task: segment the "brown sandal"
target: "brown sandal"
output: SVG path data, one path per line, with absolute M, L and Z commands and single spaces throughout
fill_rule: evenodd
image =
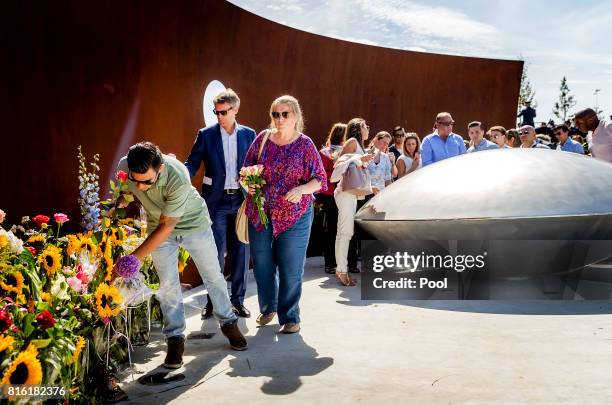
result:
M 343 286 L 354 286 L 356 285 L 356 281 L 349 276 L 348 273 L 344 272 L 337 272 L 336 274 L 340 282 Z

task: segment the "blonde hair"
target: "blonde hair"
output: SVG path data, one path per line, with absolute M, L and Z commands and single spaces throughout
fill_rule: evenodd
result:
M 270 125 L 270 129 L 276 129 L 272 115 L 274 108 L 280 104 L 284 104 L 288 106 L 296 116 L 297 120 L 296 119 L 295 129 L 298 133 L 302 133 L 304 128 L 304 120 L 301 108 L 297 99 L 290 95 L 284 95 L 275 99 L 272 103 L 270 107 L 269 113 L 271 121 Z

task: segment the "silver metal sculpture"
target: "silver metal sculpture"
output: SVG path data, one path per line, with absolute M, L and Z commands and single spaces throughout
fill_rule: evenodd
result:
M 541 149 L 505 149 L 472 153 L 438 162 L 418 170 L 395 182 L 369 201 L 356 215 L 357 223 L 381 241 L 392 242 L 404 240 L 437 241 L 460 240 L 480 241 L 496 253 L 489 263 L 495 276 L 520 277 L 538 274 L 567 272 L 612 256 L 612 164 L 577 154 Z

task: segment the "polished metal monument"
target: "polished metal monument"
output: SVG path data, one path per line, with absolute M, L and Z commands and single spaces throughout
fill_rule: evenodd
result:
M 494 276 L 515 277 L 567 272 L 612 256 L 612 164 L 577 154 L 541 149 L 503 149 L 467 154 L 442 161 L 420 169 L 395 182 L 369 201 L 356 215 L 357 223 L 380 240 L 391 243 L 403 240 L 438 241 L 481 241 L 481 246 L 497 252 L 488 259 Z

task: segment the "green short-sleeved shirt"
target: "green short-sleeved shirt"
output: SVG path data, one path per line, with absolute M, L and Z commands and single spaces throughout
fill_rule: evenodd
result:
M 192 185 L 188 171 L 184 164 L 171 156 L 163 155 L 164 170 L 160 174 L 158 180 L 146 191 L 141 191 L 136 187 L 136 183 L 128 179 L 127 182 L 129 190 L 141 203 L 147 212 L 147 230 L 149 234 L 158 227 L 160 215 L 180 219 L 173 231 L 172 236 L 184 236 L 191 233 L 208 229 L 211 224 L 209 213 L 205 202 L 198 192 Z M 117 170 L 122 170 L 128 173 L 127 156 L 120 160 Z

